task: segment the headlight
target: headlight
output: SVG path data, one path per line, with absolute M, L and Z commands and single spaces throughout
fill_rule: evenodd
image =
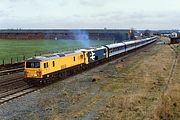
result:
M 37 74 L 34 74 L 34 77 L 37 77 Z

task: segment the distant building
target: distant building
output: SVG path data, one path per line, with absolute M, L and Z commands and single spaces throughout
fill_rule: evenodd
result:
M 171 33 L 161 33 L 161 36 L 166 37 L 170 37 L 171 35 Z
M 180 33 L 178 32 L 173 32 L 170 36 L 170 43 L 172 44 L 176 44 L 180 43 Z
M 143 38 L 154 36 L 153 33 L 153 31 L 149 30 L 143 30 L 145 31 L 141 31 L 140 36 Z
M 66 30 L 60 29 L 43 29 L 45 30 L 37 29 L 16 29 L 18 30 L 12 29 L 8 29 L 0 30 L 0 39 L 38 39 L 50 39 L 54 40 L 63 39 L 71 39 L 73 40 L 78 38 L 75 36 L 79 36 L 83 38 L 84 35 L 86 34 L 90 40 L 113 40 L 118 42 L 119 41 L 125 40 L 129 40 L 129 31 L 131 30 L 125 29 L 109 29 L 105 28 L 107 29 L 78 29 L 70 30 L 64 29 Z
M 180 33 L 174 32 L 172 33 L 171 33 L 170 37 L 172 38 L 176 38 L 180 37 Z
M 130 30 L 128 36 L 129 34 L 129 40 L 135 40 L 137 38 L 135 36 L 136 32 L 133 28 L 131 29 Z

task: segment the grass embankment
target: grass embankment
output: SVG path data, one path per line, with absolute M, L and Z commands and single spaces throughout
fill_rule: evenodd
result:
M 163 45 L 161 46 L 155 46 L 154 50 L 140 57 L 135 57 L 131 60 L 123 64 L 117 64 L 112 67 L 114 72 L 108 77 L 105 79 L 109 79 L 109 83 L 101 87 L 103 91 L 111 93 L 112 95 L 106 98 L 106 105 L 99 112 L 97 119 L 132 119 L 130 120 L 139 119 L 180 119 L 180 83 L 180 73 L 178 65 L 176 68 L 174 77 L 172 81 L 172 85 L 170 84 L 167 90 L 169 94 L 168 95 L 164 95 L 173 62 L 175 58 L 175 54 L 169 46 L 170 45 Z M 110 77 L 113 73 L 117 73 L 116 78 Z M 179 64 L 179 59 L 178 64 Z

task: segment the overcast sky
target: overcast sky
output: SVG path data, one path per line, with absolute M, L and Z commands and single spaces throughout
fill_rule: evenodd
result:
M 146 29 L 180 29 L 180 0 L 0 0 L 0 28 L 33 28 L 66 28 L 70 29 L 74 28 L 123 28 Z

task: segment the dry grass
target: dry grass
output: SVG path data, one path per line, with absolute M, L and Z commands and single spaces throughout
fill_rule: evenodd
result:
M 156 119 L 160 118 L 161 119 L 157 114 L 164 113 L 164 111 L 158 110 L 157 111 L 157 106 L 159 106 L 159 102 L 162 98 L 162 94 L 170 73 L 171 66 L 173 62 L 174 57 L 174 53 L 168 45 L 163 45 L 155 52 L 156 51 L 152 51 L 148 55 L 144 55 L 139 57 L 135 57 L 130 61 L 122 65 L 123 64 L 116 64 L 114 68 L 116 72 L 119 72 L 119 74 L 122 74 L 122 77 L 116 78 L 111 79 L 108 84 L 105 85 L 101 88 L 106 92 L 112 92 L 113 97 L 110 97 L 106 99 L 107 104 L 101 109 L 97 118 L 98 119 L 103 119 L 101 120 L 107 119 L 124 120 L 147 119 Z M 170 118 L 173 114 L 169 112 L 171 110 L 166 109 L 165 113 L 169 113 Z M 167 102 L 169 101 L 167 98 Z
M 160 100 L 160 103 L 156 110 L 157 111 L 156 114 L 156 119 L 161 119 L 176 120 L 180 119 L 180 57 L 178 54 L 177 62 L 177 66 L 175 68 L 175 72 L 172 77 L 171 81 L 168 85 L 168 88 L 162 96 Z

